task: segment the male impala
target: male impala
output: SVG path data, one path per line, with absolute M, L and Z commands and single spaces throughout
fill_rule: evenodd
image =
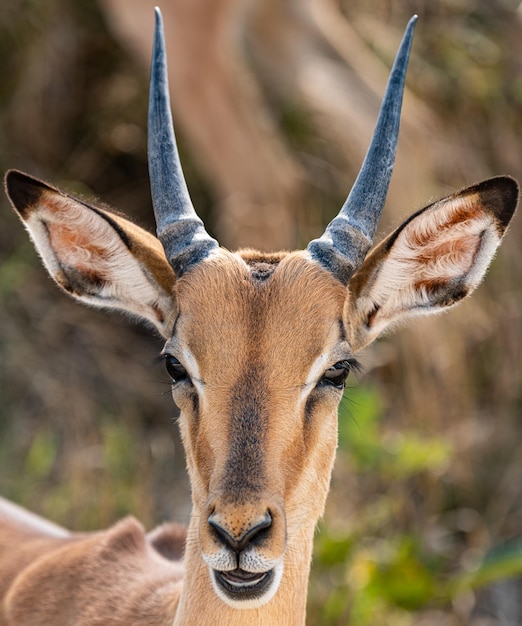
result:
M 191 203 L 179 162 L 170 115 L 162 24 L 157 11 L 149 111 L 149 160 L 153 203 L 160 241 L 118 214 L 88 204 L 18 171 L 7 172 L 7 194 L 24 222 L 52 278 L 71 295 L 94 306 L 118 308 L 149 322 L 165 337 L 164 359 L 172 381 L 173 397 L 181 412 L 180 424 L 192 489 L 193 511 L 188 530 L 166 526 L 147 535 L 132 517 L 102 533 L 72 534 L 4 501 L 0 509 L 0 623 L 12 625 L 188 625 L 303 624 L 314 529 L 324 507 L 336 446 L 336 414 L 348 373 L 356 364 L 354 354 L 394 324 L 414 315 L 442 311 L 462 299 L 479 284 L 516 208 L 519 187 L 511 177 L 498 177 L 479 183 L 418 211 L 367 255 L 388 189 L 395 155 L 405 74 L 415 20 L 410 21 L 395 62 L 369 151 L 348 200 L 320 238 L 311 242 L 305 251 L 266 254 L 250 250 L 233 253 L 223 249 L 206 232 Z

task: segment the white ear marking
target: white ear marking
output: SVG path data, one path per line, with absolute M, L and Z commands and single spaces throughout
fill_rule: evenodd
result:
M 413 316 L 440 312 L 455 304 L 470 293 L 480 284 L 500 242 L 505 225 L 501 229 L 495 205 L 489 206 L 486 194 L 481 192 L 481 185 L 494 185 L 494 179 L 428 206 L 409 219 L 371 253 L 355 276 L 351 286 L 352 300 L 350 305 L 356 350 L 368 343 L 385 330 Z
M 118 309 L 148 321 L 164 336 L 168 334 L 175 311 L 173 291 L 175 280 L 174 274 L 164 256 L 160 243 L 151 235 L 124 218 L 85 204 L 21 173 L 15 173 L 16 188 L 14 195 L 21 198 L 22 205 L 16 207 L 49 273 L 62 288 L 80 301 L 97 307 Z M 32 201 L 30 205 L 23 204 L 26 197 Z

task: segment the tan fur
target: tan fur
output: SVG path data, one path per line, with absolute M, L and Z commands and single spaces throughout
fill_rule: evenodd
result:
M 96 210 L 63 195 L 46 184 L 29 180 L 12 190 L 13 203 L 23 218 L 51 274 L 59 284 L 75 282 L 74 297 L 103 308 L 109 293 L 112 305 L 151 321 L 167 339 L 164 352 L 179 361 L 188 374 L 173 385 L 173 398 L 181 410 L 180 425 L 192 489 L 193 509 L 181 565 L 183 534 L 177 529 L 159 529 L 147 535 L 132 517 L 92 536 L 70 534 L 0 512 L 0 622 L 1 626 L 175 624 L 180 626 L 301 625 L 305 622 L 306 595 L 315 525 L 325 506 L 337 440 L 337 408 L 343 391 L 324 378 L 337 364 L 351 361 L 355 352 L 389 327 L 415 313 L 443 310 L 474 289 L 481 280 L 516 205 L 517 195 L 513 182 L 491 180 L 428 207 L 406 222 L 369 255 L 347 289 L 305 252 L 264 254 L 249 250 L 235 254 L 219 248 L 177 280 L 153 238 L 121 217 Z M 239 567 L 250 574 L 273 572 L 273 582 L 261 598 L 231 600 L 215 582 L 215 574 Z M 256 530 L 257 541 L 248 541 L 235 551 L 228 546 Z
M 183 570 L 182 566 L 163 557 L 150 545 L 140 524 L 132 518 L 127 518 L 103 533 L 52 541 L 37 537 L 22 537 L 14 531 L 1 527 L 14 541 L 31 546 L 33 552 L 32 559 L 24 568 L 18 560 L 20 574 L 13 579 L 4 601 L 5 624 L 40 626 L 71 624 L 77 626 L 139 624 L 170 626 L 181 588 Z M 12 550 L 13 555 L 6 554 L 6 558 L 18 559 L 19 551 Z

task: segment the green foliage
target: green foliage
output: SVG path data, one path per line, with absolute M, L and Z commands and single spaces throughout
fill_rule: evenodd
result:
M 469 571 L 459 573 L 448 580 L 445 584 L 441 585 L 440 594 L 442 598 L 453 598 L 471 589 L 476 589 L 503 579 L 522 575 L 522 542 L 519 538 L 491 551 Z
M 67 454 L 57 433 L 49 426 L 40 426 L 24 445 L 13 449 L 17 434 L 11 430 L 3 433 L 0 443 L 0 475 L 6 478 L 2 488 L 2 496 L 9 498 L 56 521 L 81 530 L 93 530 L 109 525 L 116 520 L 139 510 L 141 519 L 147 524 L 150 513 L 146 510 L 154 504 L 150 496 L 150 459 L 141 443 L 139 434 L 112 416 L 102 415 L 100 440 L 77 447 L 72 456 Z
M 383 432 L 380 423 L 382 412 L 378 394 L 373 390 L 364 387 L 349 389 L 348 395 L 342 401 L 339 413 L 339 441 L 341 450 L 347 451 L 358 471 L 374 471 L 385 477 L 404 479 L 423 471 L 438 471 L 447 466 L 452 452 L 451 445 L 442 438 L 427 438 L 416 432 Z
M 48 478 L 57 456 L 57 445 L 55 436 L 48 430 L 42 429 L 36 433 L 28 452 L 25 463 L 24 474 L 32 480 L 37 481 Z
M 323 626 L 371 626 L 379 623 L 388 626 L 413 626 L 417 612 L 430 608 L 446 606 L 465 593 L 510 577 L 522 575 L 522 542 L 513 542 L 493 551 L 466 568 L 454 568 L 453 564 L 428 548 L 423 525 L 416 524 L 411 528 L 398 523 L 401 508 L 408 506 L 413 483 L 433 474 L 435 479 L 448 468 L 452 454 L 452 446 L 446 438 L 429 436 L 414 432 L 397 434 L 387 430 L 379 397 L 374 389 L 362 386 L 351 390 L 339 409 L 339 462 L 368 486 L 378 485 L 374 492 L 368 494 L 358 509 L 346 516 L 343 524 L 334 529 L 327 523 L 322 526 L 316 542 L 309 607 L 310 623 L 319 623 Z M 392 493 L 383 493 L 380 487 L 394 483 Z
M 21 288 L 29 272 L 35 263 L 34 258 L 34 249 L 28 241 L 24 241 L 11 255 L 2 261 L 0 276 L 0 300 L 7 297 Z

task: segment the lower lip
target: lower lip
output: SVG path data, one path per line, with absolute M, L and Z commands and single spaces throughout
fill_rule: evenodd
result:
M 236 576 L 231 572 L 222 572 L 215 570 L 213 571 L 216 581 L 223 591 L 230 597 L 236 599 L 249 599 L 258 598 L 264 594 L 272 582 L 274 575 L 274 571 L 270 570 L 263 574 L 255 575 L 251 578 L 247 578 L 241 581 L 241 576 Z

